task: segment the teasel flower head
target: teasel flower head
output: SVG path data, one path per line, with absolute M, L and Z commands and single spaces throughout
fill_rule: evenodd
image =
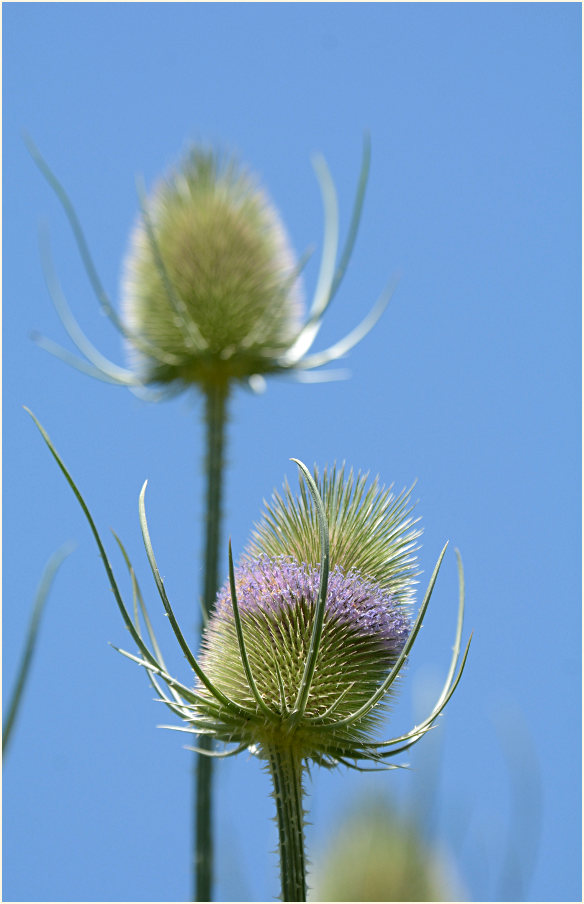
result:
M 275 492 L 239 565 L 219 594 L 204 637 L 201 664 L 216 685 L 248 708 L 255 702 L 242 662 L 231 593 L 235 593 L 247 656 L 259 695 L 281 718 L 277 724 L 268 719 L 258 735 L 258 725 L 227 726 L 222 741 L 250 730 L 257 744 L 265 730 L 265 745 L 290 741 L 291 733 L 303 757 L 330 764 L 329 749 L 369 738 L 369 732 L 383 714 L 383 706 L 364 711 L 363 718 L 353 721 L 350 716 L 367 704 L 401 654 L 411 630 L 411 599 L 417 571 L 415 557 L 416 542 L 420 533 L 413 518 L 409 492 L 395 495 L 374 482 L 368 485 L 367 476 L 333 468 L 312 476 L 300 465 L 304 475 L 297 498 L 286 482 L 282 496 Z M 326 519 L 328 537 L 327 580 L 320 639 L 308 696 L 302 703 L 302 688 L 318 607 L 323 571 L 319 517 Z M 310 486 L 317 489 L 320 513 L 311 497 Z M 291 715 L 303 707 L 302 718 Z M 389 692 L 383 699 L 386 705 L 392 697 Z M 340 721 L 339 731 L 331 730 Z
M 219 593 L 215 608 L 205 628 L 200 655 L 196 655 L 187 644 L 169 600 L 155 559 L 146 516 L 144 483 L 139 506 L 142 534 L 151 569 L 170 625 L 195 677 L 183 684 L 169 673 L 142 601 L 135 574 L 122 547 L 131 574 L 134 597 L 134 616 L 125 606 L 103 544 L 83 498 L 44 429 L 34 420 L 83 508 L 99 548 L 118 607 L 139 653 L 122 652 L 145 668 L 162 701 L 182 720 L 178 730 L 214 736 L 234 748 L 209 755 L 232 755 L 246 748 L 261 757 L 268 755 L 271 746 L 291 748 L 303 760 L 313 760 L 324 766 L 371 764 L 387 768 L 386 760 L 420 740 L 438 718 L 460 680 L 471 641 L 460 658 L 464 607 L 462 564 L 457 553 L 460 585 L 458 617 L 453 653 L 445 685 L 430 715 L 410 731 L 393 739 L 377 741 L 373 735 L 422 625 L 447 546 L 443 548 L 414 621 L 411 614 L 417 568 L 415 553 L 420 531 L 413 517 L 409 491 L 395 495 L 364 475 L 333 468 L 314 475 L 296 459 L 301 475 L 300 493 L 295 497 L 286 483 L 283 494 L 274 493 L 236 570 L 229 545 L 229 581 Z M 139 623 L 142 610 L 150 645 L 146 643 Z
M 324 158 L 316 156 L 313 163 L 320 187 L 325 220 L 322 254 L 313 299 L 305 315 L 301 274 L 309 255 L 296 259 L 277 210 L 255 178 L 234 159 L 194 145 L 149 194 L 139 186 L 140 214 L 132 234 L 124 264 L 120 312 L 116 311 L 99 278 L 75 210 L 65 190 L 30 140 L 30 153 L 58 197 L 70 222 L 91 285 L 103 311 L 122 335 L 128 352 L 129 368 L 118 366 L 104 357 L 87 338 L 71 311 L 54 271 L 46 235 L 42 245 L 43 266 L 49 291 L 61 320 L 81 356 L 76 356 L 43 336 L 34 335 L 39 345 L 81 370 L 107 382 L 125 385 L 141 396 L 157 400 L 195 385 L 205 389 L 243 381 L 256 391 L 263 389 L 267 374 L 288 374 L 304 382 L 339 378 L 345 371 L 318 369 L 343 357 L 370 331 L 389 302 L 394 286 L 389 284 L 363 321 L 342 339 L 320 352 L 311 351 L 325 314 L 342 281 L 351 256 L 360 221 L 370 162 L 370 143 L 366 137 L 360 175 L 352 215 L 344 245 L 339 253 L 339 217 L 336 191 Z
M 221 160 L 217 154 L 193 148 L 177 169 L 159 184 L 150 199 L 144 201 L 142 214 L 133 233 L 126 262 L 122 299 L 125 321 L 130 333 L 141 340 L 129 346 L 138 355 L 145 383 L 206 383 L 246 377 L 271 369 L 273 359 L 284 353 L 300 328 L 301 304 L 299 278 L 292 250 L 275 208 L 250 176 L 232 160 Z
M 283 901 L 305 901 L 307 892 L 304 840 L 303 774 L 311 762 L 331 768 L 340 764 L 361 770 L 398 768 L 387 760 L 415 744 L 429 731 L 455 690 L 464 669 L 470 640 L 460 662 L 464 600 L 462 568 L 459 556 L 460 589 L 458 619 L 452 659 L 443 689 L 430 715 L 410 731 L 387 740 L 376 740 L 373 733 L 419 633 L 446 549 L 442 550 L 414 623 L 410 624 L 408 611 L 416 568 L 413 555 L 419 531 L 410 517 L 409 493 L 394 495 L 367 482 L 365 476 L 324 471 L 322 479 L 296 460 L 304 482 L 296 500 L 286 486 L 284 496 L 274 495 L 236 572 L 229 546 L 229 584 L 220 593 L 205 630 L 201 652 L 197 657 L 186 641 L 170 604 L 154 555 L 145 512 L 145 483 L 140 496 L 140 520 L 147 556 L 169 623 L 194 676 L 184 684 L 168 671 L 127 554 L 118 540 L 131 576 L 134 601 L 133 616 L 124 603 L 102 540 L 86 503 L 43 428 L 35 422 L 80 503 L 94 535 L 120 612 L 137 648 L 137 653 L 118 651 L 144 668 L 159 698 L 182 723 L 166 727 L 196 735 L 208 735 L 227 745 L 225 750 L 188 747 L 207 756 L 226 757 L 247 750 L 265 760 L 272 777 L 277 814 Z M 292 548 L 282 555 L 282 544 Z
M 361 474 L 334 468 L 312 474 L 303 463 L 295 459 L 301 475 L 300 493 L 295 497 L 287 483 L 282 494 L 274 493 L 236 570 L 229 546 L 229 581 L 220 592 L 205 629 L 199 656 L 187 654 L 197 678 L 186 707 L 167 701 L 184 722 L 181 728 L 196 734 L 210 734 L 223 743 L 236 745 L 228 754 L 245 749 L 269 761 L 274 750 L 290 752 L 296 762 L 314 761 L 329 768 L 341 764 L 361 769 L 363 763 L 388 768 L 387 759 L 417 742 L 433 725 L 459 682 L 468 652 L 468 644 L 460 662 L 464 597 L 461 562 L 459 558 L 460 593 L 458 621 L 451 665 L 443 690 L 430 716 L 408 733 L 385 741 L 374 740 L 374 731 L 384 716 L 423 621 L 446 548 L 442 551 L 414 622 L 411 615 L 415 579 L 418 572 L 415 553 L 420 532 L 413 515 L 409 491 L 395 495 Z M 140 506 L 144 541 L 167 613 L 172 613 L 154 559 L 145 514 L 143 489 Z

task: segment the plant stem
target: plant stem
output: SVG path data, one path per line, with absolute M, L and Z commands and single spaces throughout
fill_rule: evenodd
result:
M 208 616 L 214 604 L 219 584 L 219 553 L 225 459 L 224 455 L 227 414 L 228 383 L 210 383 L 205 388 L 205 412 L 206 446 L 205 466 L 206 482 L 203 605 Z M 214 860 L 212 822 L 212 788 L 213 760 L 205 755 L 197 755 L 195 765 L 194 833 L 195 837 L 194 878 L 194 901 L 212 901 L 213 865 Z M 200 739 L 200 747 L 211 750 L 213 740 L 204 734 Z
M 194 829 L 195 841 L 194 872 L 194 901 L 212 901 L 213 865 L 214 856 L 212 826 L 212 810 L 211 803 L 212 795 L 213 761 L 210 757 L 204 755 L 196 754 L 194 773 L 194 799 L 195 821 Z M 212 749 L 212 739 L 204 735 L 200 737 L 198 746 L 204 749 Z
M 304 821 L 302 775 L 303 768 L 301 759 L 292 747 L 270 749 L 268 753 L 269 768 L 273 781 L 277 814 L 282 892 L 281 897 L 283 902 L 305 902 L 307 897 L 306 874 L 306 863 L 304 847 Z

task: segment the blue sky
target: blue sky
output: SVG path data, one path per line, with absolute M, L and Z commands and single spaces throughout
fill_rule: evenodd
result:
M 577 900 L 581 895 L 580 606 L 580 4 L 97 4 L 4 4 L 4 604 L 4 693 L 9 692 L 41 568 L 54 550 L 69 538 L 79 545 L 57 576 L 23 710 L 4 769 L 4 900 L 186 900 L 189 894 L 191 759 L 176 734 L 155 728 L 166 720 L 141 674 L 107 646 L 126 637 L 83 517 L 22 406 L 33 408 L 66 460 L 105 534 L 111 525 L 126 542 L 154 611 L 158 608 L 139 537 L 137 497 L 144 478 L 149 478 L 149 520 L 159 563 L 180 620 L 194 637 L 202 539 L 202 411 L 197 394 L 154 406 L 72 371 L 30 342 L 31 330 L 65 340 L 43 282 L 37 235 L 39 221 L 48 222 L 58 274 L 77 317 L 100 349 L 121 363 L 122 343 L 98 311 L 62 211 L 28 156 L 20 133 L 29 132 L 74 199 L 104 284 L 116 301 L 128 235 L 137 214 L 135 175 L 151 183 L 193 139 L 235 150 L 257 172 L 280 210 L 297 253 L 321 241 L 322 215 L 310 154 L 323 151 L 338 188 L 343 228 L 347 226 L 365 128 L 373 138 L 372 171 L 363 222 L 351 267 L 321 333 L 319 348 L 345 334 L 367 310 L 392 274 L 401 274 L 398 291 L 378 328 L 350 356 L 351 379 L 312 387 L 273 379 L 261 398 L 239 390 L 232 403 L 225 531 L 241 551 L 264 498 L 295 472 L 289 457 L 322 463 L 345 460 L 401 488 L 414 480 L 425 532 L 421 561 L 426 579 L 446 538 L 462 550 L 467 578 L 467 627 L 476 633 L 467 672 L 434 739 L 411 758 L 413 770 L 372 776 L 314 771 L 310 789 L 309 855 L 314 858 L 349 803 L 363 793 L 389 793 L 407 808 L 414 795 L 426 820 L 423 791 L 439 751 L 437 805 L 432 830 L 453 861 L 469 898 L 514 898 L 516 888 L 506 871 L 511 837 L 529 882 L 523 893 L 531 900 Z M 269 782 L 258 763 L 243 756 L 217 768 L 220 898 L 272 899 L 278 891 Z M 407 729 L 418 704 L 447 668 L 456 610 L 456 567 L 449 553 L 391 727 Z M 304 274 L 308 299 L 317 279 L 315 262 Z

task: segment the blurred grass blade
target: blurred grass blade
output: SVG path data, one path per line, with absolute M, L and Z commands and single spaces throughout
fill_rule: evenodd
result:
M 28 630 L 25 646 L 18 671 L 15 687 L 10 700 L 6 717 L 3 724 L 2 754 L 7 750 L 13 728 L 19 709 L 30 670 L 36 644 L 41 617 L 56 574 L 62 563 L 70 554 L 74 548 L 73 544 L 68 543 L 55 553 L 46 565 L 38 587 Z

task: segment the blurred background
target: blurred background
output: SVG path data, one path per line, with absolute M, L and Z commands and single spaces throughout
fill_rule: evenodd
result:
M 310 154 L 323 151 L 338 188 L 342 229 L 346 230 L 360 164 L 363 131 L 373 136 L 372 170 L 363 222 L 351 265 L 315 348 L 339 339 L 363 317 L 392 274 L 400 273 L 399 287 L 380 325 L 346 360 L 352 376 L 345 382 L 310 385 L 272 379 L 263 397 L 240 389 L 232 400 L 224 532 L 241 551 L 271 489 L 297 477 L 289 456 L 320 464 L 344 460 L 402 488 L 413 483 L 424 528 L 421 581 L 425 583 L 446 538 L 462 550 L 467 580 L 467 632 L 475 630 L 467 671 L 436 732 L 413 750 L 410 769 L 371 775 L 314 769 L 309 783 L 311 883 L 319 895 L 319 869 L 346 846 L 341 823 L 364 812 L 377 828 L 354 828 L 355 838 L 376 837 L 395 819 L 411 824 L 427 865 L 436 862 L 445 897 L 481 900 L 575 900 L 581 897 L 580 314 L 581 9 L 579 4 L 5 4 L 4 40 L 4 695 L 10 694 L 41 569 L 54 550 L 71 538 L 78 546 L 55 578 L 27 691 L 4 768 L 4 900 L 186 900 L 190 893 L 192 759 L 178 735 L 155 727 L 168 719 L 140 671 L 108 647 L 127 640 L 95 547 L 77 504 L 22 406 L 29 405 L 45 426 L 82 489 L 105 536 L 114 527 L 127 546 L 162 634 L 164 653 L 185 680 L 190 680 L 161 612 L 140 540 L 137 506 L 139 488 L 148 477 L 149 521 L 159 564 L 184 633 L 197 637 L 203 528 L 201 399 L 194 393 L 157 406 L 79 374 L 33 345 L 32 330 L 66 343 L 44 284 L 38 246 L 38 223 L 49 224 L 56 268 L 67 297 L 86 332 L 106 355 L 122 364 L 125 350 L 93 296 L 63 212 L 26 151 L 21 132 L 28 131 L 73 198 L 105 287 L 117 302 L 127 238 L 137 215 L 136 175 L 150 185 L 193 139 L 233 150 L 259 175 L 281 213 L 297 253 L 321 244 L 322 212 Z M 269 900 L 278 894 L 274 808 L 261 764 L 246 755 L 217 764 L 218 899 Z M 454 552 L 449 551 L 386 737 L 406 730 L 430 708 L 447 670 L 456 620 L 457 586 Z M 318 253 L 304 272 L 308 302 L 317 276 Z M 109 547 L 121 578 L 125 573 L 112 539 Z M 372 798 L 385 802 L 382 816 L 368 804 Z

